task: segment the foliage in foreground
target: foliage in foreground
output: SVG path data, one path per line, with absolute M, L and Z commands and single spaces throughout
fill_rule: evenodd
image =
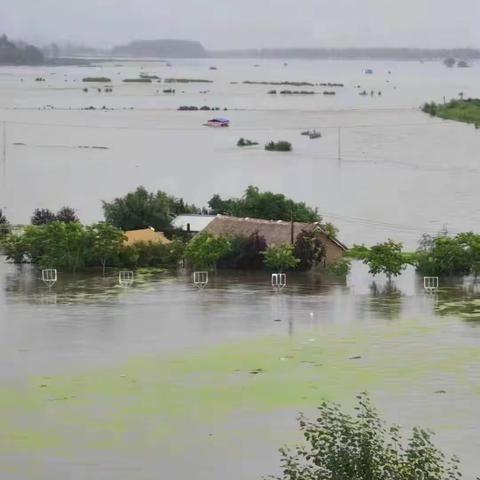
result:
M 310 420 L 301 415 L 299 421 L 301 430 L 305 439 L 305 444 L 294 449 L 281 448 L 282 475 L 270 478 L 279 480 L 460 480 L 459 461 L 456 457 L 447 460 L 444 454 L 432 442 L 432 433 L 420 428 L 414 428 L 406 442 L 402 436 L 400 427 L 396 425 L 389 426 L 382 420 L 366 394 L 357 395 L 358 403 L 355 415 L 345 414 L 337 404 L 325 402 L 319 407 L 318 419 Z

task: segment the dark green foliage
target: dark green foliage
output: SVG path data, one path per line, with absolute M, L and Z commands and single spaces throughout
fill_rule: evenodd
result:
M 10 231 L 10 225 L 7 219 L 2 210 L 1 208 L 0 210 L 0 237 L 7 235 Z
M 120 257 L 123 261 L 122 266 L 141 267 L 152 267 L 175 268 L 183 257 L 185 246 L 181 241 L 176 241 L 167 245 L 159 243 L 150 243 L 140 242 L 136 243 L 132 246 L 124 247 L 124 251 L 120 252 Z
M 243 137 L 238 140 L 237 145 L 238 147 L 253 146 L 258 145 L 258 142 L 254 142 L 248 139 L 244 139 Z
M 290 221 L 292 217 L 294 221 L 307 223 L 320 222 L 321 218 L 317 211 L 307 206 L 302 202 L 295 202 L 289 199 L 282 194 L 277 194 L 270 192 L 260 192 L 257 187 L 249 186 L 241 199 L 232 199 L 224 200 L 218 195 L 214 195 L 209 202 L 209 206 L 213 214 L 220 214 L 239 217 L 246 217 L 271 220 L 277 220 Z
M 222 268 L 247 269 L 259 269 L 263 268 L 264 262 L 264 258 L 262 254 L 267 248 L 266 239 L 257 232 L 247 237 L 236 237 L 231 240 L 231 251 L 228 256 L 219 262 L 219 266 Z
M 265 145 L 265 150 L 269 151 L 284 152 L 288 152 L 292 150 L 292 145 L 290 142 L 284 141 L 280 141 L 276 142 L 272 141 Z
M 417 251 L 417 267 L 418 271 L 425 275 L 443 276 L 446 275 L 464 275 L 473 274 L 476 278 L 480 270 L 480 235 L 472 233 L 463 233 L 450 237 L 446 232 L 434 237 L 427 235 L 423 236 Z
M 424 112 L 437 117 L 448 120 L 453 120 L 468 123 L 472 123 L 476 126 L 480 124 L 480 99 L 474 98 L 463 99 L 461 94 L 461 99 L 454 99 L 445 104 L 436 104 L 433 102 L 424 104 L 422 108 Z
M 79 222 L 79 219 L 74 209 L 70 207 L 66 206 L 64 207 L 63 207 L 57 212 L 56 216 L 56 220 L 60 222 L 66 223 L 70 223 Z
M 130 192 L 125 197 L 117 198 L 112 202 L 103 202 L 103 207 L 105 220 L 116 227 L 126 231 L 152 227 L 157 231 L 172 232 L 172 226 L 171 222 L 174 217 L 180 214 L 193 213 L 198 213 L 198 209 L 192 205 L 188 205 L 181 199 L 176 198 L 161 191 L 154 193 L 150 193 L 144 187 L 140 187 L 134 192 Z
M 294 255 L 299 261 L 298 267 L 303 270 L 307 270 L 316 266 L 325 258 L 326 253 L 325 248 L 318 234 L 313 230 L 309 231 L 303 229 L 297 236 L 294 247 Z
M 407 265 L 412 263 L 413 259 L 407 254 L 402 251 L 402 243 L 389 240 L 386 242 L 378 244 L 370 248 L 363 246 L 356 246 L 348 253 L 352 257 L 363 261 L 363 263 L 369 266 L 369 273 L 376 275 L 382 273 L 386 275 L 390 282 L 392 277 L 400 275 Z
M 305 445 L 297 447 L 293 450 L 286 448 L 281 449 L 282 474 L 274 479 L 280 480 L 458 480 L 462 477 L 459 468 L 459 461 L 456 457 L 446 460 L 445 456 L 432 442 L 432 433 L 420 428 L 414 428 L 406 442 L 402 437 L 400 428 L 396 425 L 389 426 L 382 420 L 366 394 L 357 395 L 358 402 L 355 415 L 345 414 L 337 404 L 325 402 L 319 407 L 318 419 L 310 420 L 301 415 L 299 419 L 300 427 L 305 440 Z
M 44 55 L 39 49 L 31 45 L 19 46 L 8 40 L 7 35 L 2 35 L 0 38 L 0 64 L 21 65 L 40 65 L 44 63 Z
M 33 214 L 31 218 L 31 224 L 34 225 L 45 225 L 56 221 L 56 216 L 53 212 L 48 209 L 36 209 Z

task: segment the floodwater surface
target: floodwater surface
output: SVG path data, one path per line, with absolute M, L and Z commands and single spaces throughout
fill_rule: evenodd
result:
M 355 269 L 347 287 L 342 281 L 306 274 L 289 275 L 289 286 L 281 293 L 272 292 L 267 273 L 224 272 L 213 275 L 206 290 L 196 290 L 187 274 L 140 273 L 133 288 L 119 287 L 115 276 L 65 276 L 50 290 L 42 284 L 36 270 L 1 264 L 0 337 L 0 424 L 0 463 L 11 479 L 83 479 L 143 479 L 164 478 L 255 479 L 278 471 L 278 446 L 299 441 L 295 419 L 300 410 L 310 414 L 323 399 L 339 401 L 349 409 L 356 394 L 367 389 L 387 419 L 409 427 L 417 425 L 435 429 L 439 446 L 462 457 L 466 478 L 475 478 L 477 446 L 480 439 L 478 404 L 480 396 L 480 307 L 476 295 L 458 287 L 446 288 L 434 296 L 422 293 L 418 280 L 410 273 L 398 282 L 410 287 L 385 293 L 381 283 L 361 291 L 362 266 Z

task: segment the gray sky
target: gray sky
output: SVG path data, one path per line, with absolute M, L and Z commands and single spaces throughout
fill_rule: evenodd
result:
M 359 46 L 480 47 L 480 0 L 238 0 L 0 0 L 0 30 L 17 39 L 24 39 L 38 43 L 56 40 L 105 46 L 127 42 L 134 39 L 174 38 L 199 40 L 209 49 L 296 46 L 330 46 L 334 47 Z

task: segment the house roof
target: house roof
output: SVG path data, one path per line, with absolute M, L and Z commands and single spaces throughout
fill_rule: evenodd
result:
M 172 225 L 176 228 L 187 230 L 187 225 L 190 224 L 190 231 L 195 232 L 199 232 L 205 229 L 216 217 L 215 215 L 179 215 L 172 221 Z
M 291 222 L 246 218 L 239 218 L 219 215 L 207 225 L 205 231 L 218 235 L 222 235 L 227 237 L 244 236 L 249 236 L 257 232 L 264 237 L 268 245 L 276 245 L 289 244 L 291 241 Z M 347 247 L 335 238 L 331 237 L 322 229 L 318 223 L 309 223 L 293 222 L 293 227 L 294 239 L 303 230 L 310 231 L 314 229 L 318 229 L 319 233 L 324 236 L 324 240 L 330 242 L 342 251 L 346 251 Z
M 126 238 L 125 243 L 127 245 L 132 245 L 136 243 L 142 242 L 147 243 L 154 243 L 169 244 L 173 242 L 166 238 L 163 232 L 157 232 L 152 228 L 148 228 L 146 229 L 126 231 L 125 234 Z

